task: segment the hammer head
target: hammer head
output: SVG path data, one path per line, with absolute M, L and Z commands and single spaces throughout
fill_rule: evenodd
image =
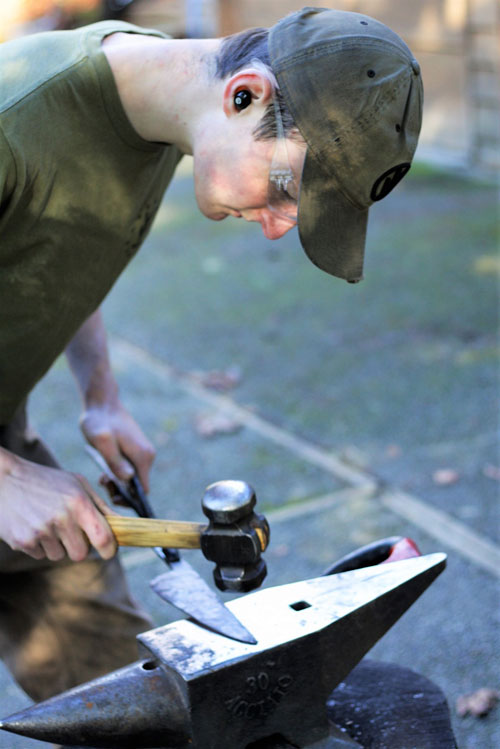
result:
M 216 563 L 214 574 L 215 583 L 219 589 L 241 592 L 247 592 L 260 586 L 267 573 L 267 568 L 261 554 L 268 546 L 270 535 L 269 526 L 264 516 L 253 511 L 257 498 L 252 487 L 243 481 L 227 480 L 217 482 L 207 487 L 202 502 L 203 511 L 209 519 L 209 525 L 201 536 L 201 548 L 206 558 Z

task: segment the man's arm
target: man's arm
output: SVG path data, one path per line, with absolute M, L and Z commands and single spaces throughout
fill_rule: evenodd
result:
M 122 480 L 128 480 L 133 474 L 135 468 L 146 491 L 149 489 L 149 473 L 155 454 L 154 448 L 128 412 L 119 401 L 117 384 L 111 371 L 108 353 L 106 335 L 100 312 L 98 309 L 81 327 L 66 349 L 68 361 L 79 386 L 84 406 L 84 410 L 80 419 L 80 425 L 86 440 L 101 453 L 115 475 Z

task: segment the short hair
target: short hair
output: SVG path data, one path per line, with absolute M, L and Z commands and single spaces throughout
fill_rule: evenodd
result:
M 276 80 L 271 67 L 268 46 L 268 28 L 256 27 L 223 38 L 218 52 L 216 56 L 216 66 L 215 73 L 216 77 L 222 79 L 233 74 L 246 66 L 251 65 L 253 61 L 257 60 L 269 71 L 271 79 Z M 254 132 L 256 140 L 269 140 L 274 139 L 278 136 L 274 107 L 271 101 Z M 297 137 L 298 129 L 278 87 L 274 89 L 274 97 L 280 109 L 285 135 L 289 137 Z

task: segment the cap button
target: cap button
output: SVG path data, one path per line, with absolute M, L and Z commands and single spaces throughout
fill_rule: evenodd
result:
M 410 64 L 415 75 L 419 75 L 420 73 L 420 66 L 417 60 L 413 58 L 412 59 Z

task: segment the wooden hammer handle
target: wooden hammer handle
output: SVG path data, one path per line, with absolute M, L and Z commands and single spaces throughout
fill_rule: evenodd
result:
M 107 515 L 106 518 L 119 545 L 123 546 L 146 547 L 165 547 L 191 549 L 200 548 L 200 537 L 202 532 L 207 529 L 207 525 L 193 522 L 175 521 L 158 519 L 138 518 L 116 515 Z

